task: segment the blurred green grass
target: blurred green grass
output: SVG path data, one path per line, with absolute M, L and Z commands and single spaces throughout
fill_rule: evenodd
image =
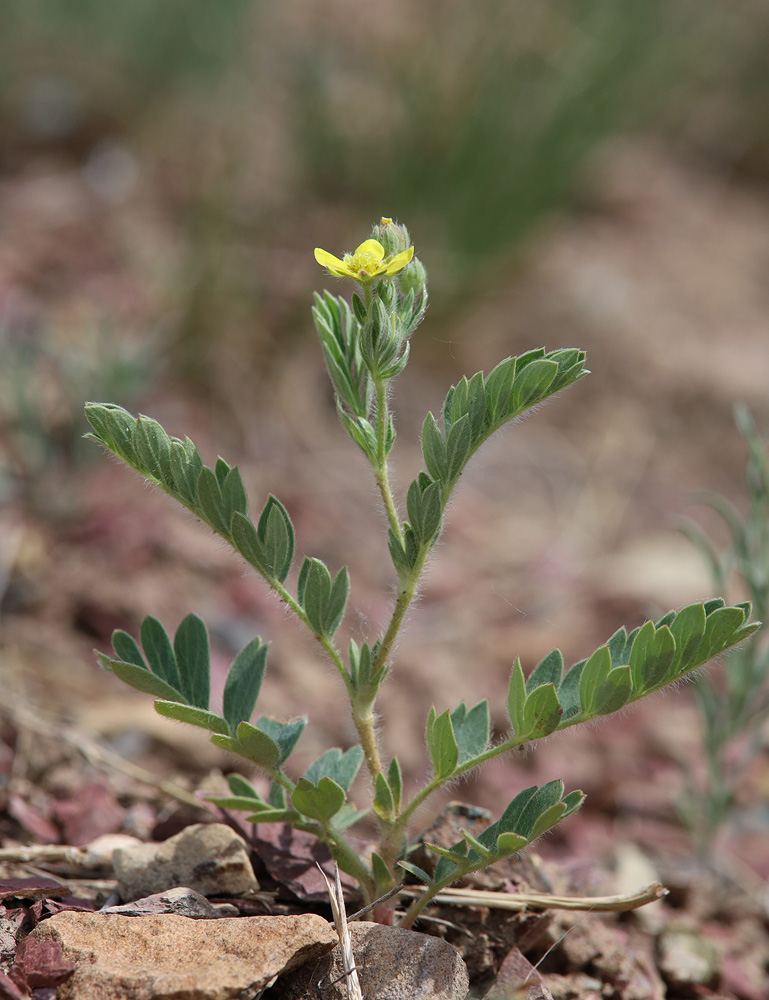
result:
M 599 0 L 466 4 L 431 1 L 369 9 L 340 0 L 322 6 L 303 0 L 274 5 L 237 0 L 215 5 L 206 0 L 135 0 L 118 6 L 98 0 L 25 0 L 0 7 L 0 174 L 12 178 L 30 170 L 83 168 L 103 143 L 117 143 L 134 157 L 169 229 L 180 246 L 176 278 L 168 290 L 169 346 L 175 367 L 199 385 L 225 382 L 234 362 L 257 364 L 265 377 L 304 334 L 312 245 L 349 249 L 382 212 L 405 220 L 432 261 L 432 309 L 439 314 L 466 305 L 503 274 L 507 281 L 529 235 L 555 212 L 579 208 L 581 174 L 596 149 L 615 136 L 652 129 L 734 168 L 744 161 L 759 164 L 769 145 L 766 110 L 769 74 L 763 54 L 769 33 L 769 17 L 760 1 L 718 8 L 695 0 L 648 0 L 642 5 Z

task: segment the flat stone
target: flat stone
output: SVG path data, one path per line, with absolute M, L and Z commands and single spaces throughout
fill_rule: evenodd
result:
M 254 875 L 246 843 L 234 830 L 223 824 L 194 824 L 162 843 L 141 844 L 116 848 L 113 853 L 113 865 L 121 898 L 126 902 L 163 892 L 174 887 L 185 886 L 205 896 L 220 895 L 236 896 L 248 894 L 258 890 L 259 885 Z
M 467 968 L 455 948 L 443 940 L 409 930 L 367 922 L 353 922 L 349 926 L 352 947 L 363 997 L 379 1000 L 464 1000 L 469 984 Z M 281 976 L 269 995 L 277 1000 L 348 1000 L 341 953 L 338 945 L 329 956 L 307 964 L 297 972 Z
M 258 995 L 276 976 L 309 962 L 314 965 L 338 943 L 334 927 L 318 915 L 268 916 L 195 920 L 171 914 L 131 917 L 122 915 L 63 911 L 37 926 L 31 936 L 40 941 L 52 941 L 60 945 L 65 959 L 77 966 L 74 975 L 59 987 L 58 1000 L 190 1000 L 247 1000 Z
M 170 913 L 193 919 L 218 919 L 224 916 L 237 916 L 237 913 L 222 914 L 203 895 L 185 887 L 178 887 L 122 905 L 104 907 L 99 911 L 104 914 L 110 913 L 131 916 L 141 916 L 155 914 Z

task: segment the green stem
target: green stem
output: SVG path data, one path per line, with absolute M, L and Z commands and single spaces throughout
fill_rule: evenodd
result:
M 350 695 L 353 691 L 352 682 L 348 672 L 344 665 L 341 655 L 334 644 L 327 636 L 317 633 L 309 621 L 303 608 L 277 579 L 265 577 L 266 582 L 292 611 L 311 631 L 328 655 L 343 681 Z
M 378 653 L 372 667 L 372 673 L 376 673 L 387 661 L 404 620 L 407 610 L 417 590 L 419 579 L 430 548 L 426 547 L 420 552 L 418 560 L 409 577 L 401 581 L 397 598 L 389 624 L 382 638 Z
M 368 905 L 375 897 L 375 884 L 371 873 L 355 852 L 347 843 L 340 833 L 329 826 L 323 826 L 324 835 L 321 839 L 325 840 L 339 866 L 358 881 L 364 898 L 364 905 Z
M 357 693 L 350 675 L 345 666 L 337 649 L 331 640 L 315 632 L 308 620 L 303 608 L 277 580 L 268 580 L 269 584 L 289 607 L 311 630 L 334 664 L 345 685 L 351 705 L 351 713 L 360 744 L 363 750 L 367 766 L 374 784 L 377 774 L 383 770 L 376 736 L 374 715 L 370 705 L 361 705 L 356 697 Z
M 387 401 L 386 383 L 384 379 L 374 377 L 374 381 L 377 403 L 377 417 L 376 424 L 377 446 L 376 464 L 374 466 L 374 473 L 382 498 L 390 528 L 398 539 L 403 543 L 403 533 L 389 481 L 389 473 L 387 461 L 386 440 L 389 413 Z
M 375 717 L 371 705 L 360 706 L 355 696 L 351 695 L 352 716 L 360 744 L 363 750 L 367 766 L 373 785 L 375 785 L 377 775 L 383 771 L 375 727 Z
M 436 790 L 459 777 L 488 760 L 517 748 L 527 742 L 526 738 L 520 739 L 513 736 L 502 743 L 470 758 L 460 765 L 448 777 L 434 778 L 417 793 L 398 816 L 397 825 L 404 829 L 415 810 Z

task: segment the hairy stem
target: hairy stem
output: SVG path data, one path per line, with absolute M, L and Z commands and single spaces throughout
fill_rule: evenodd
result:
M 361 707 L 353 693 L 351 700 L 352 717 L 372 782 L 375 786 L 377 775 L 383 772 L 375 726 L 375 717 L 371 703 Z
M 459 777 L 488 760 L 514 749 L 524 744 L 527 740 L 513 737 L 470 758 L 460 765 L 448 777 L 434 778 L 418 792 L 414 796 L 405 808 L 399 814 L 397 824 L 401 829 L 405 829 L 409 819 L 420 805 L 436 790 Z
M 374 378 L 377 403 L 377 417 L 376 424 L 377 446 L 376 464 L 374 466 L 374 472 L 386 512 L 390 529 L 401 542 L 403 541 L 402 529 L 389 481 L 389 473 L 387 461 L 386 439 L 389 413 L 387 401 L 386 382 L 383 378 Z

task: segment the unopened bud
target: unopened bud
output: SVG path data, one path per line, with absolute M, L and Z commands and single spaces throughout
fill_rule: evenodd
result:
M 405 297 L 413 290 L 415 301 L 425 292 L 427 280 L 426 271 L 424 266 L 418 258 L 414 258 L 398 275 L 398 283 L 401 294 Z
M 412 245 L 407 228 L 384 216 L 379 223 L 373 227 L 371 237 L 379 242 L 385 250 L 385 256 L 389 257 L 406 250 Z

